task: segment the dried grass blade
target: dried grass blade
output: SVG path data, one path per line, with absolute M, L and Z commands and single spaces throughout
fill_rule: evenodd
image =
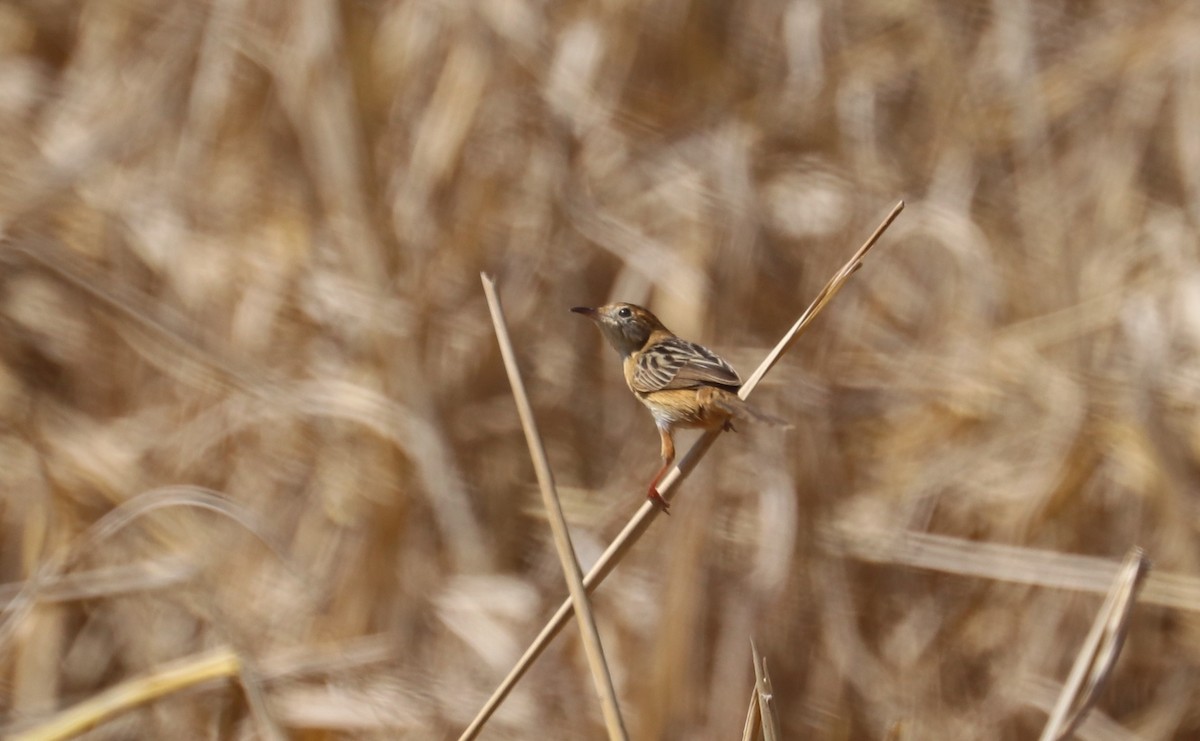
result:
M 600 701 L 610 739 L 626 739 L 628 735 L 625 729 L 600 638 L 591 609 L 581 570 L 572 544 L 568 527 L 554 483 L 552 474 L 520 372 L 494 282 L 485 274 L 480 274 L 499 345 L 535 470 L 550 524 L 556 549 L 566 578 L 572 605 L 578 618 L 586 655 Z
M 847 263 L 835 274 L 783 338 L 773 349 L 740 389 L 739 394 L 745 400 L 753 391 L 761 380 L 774 366 L 782 355 L 788 351 L 801 334 L 840 290 L 846 282 L 862 265 L 863 258 L 904 209 L 904 201 L 899 201 L 872 234 Z
M 395 660 L 399 655 L 392 633 L 380 633 L 318 646 L 306 645 L 281 650 L 259 662 L 252 676 L 248 676 L 246 665 L 230 648 L 223 648 L 165 665 L 156 672 L 123 683 L 61 712 L 49 721 L 39 725 L 25 722 L 0 728 L 0 738 L 53 739 L 71 737 L 96 724 L 138 706 L 141 702 L 116 702 L 116 698 L 129 696 L 128 690 L 151 678 L 161 681 L 170 680 L 176 667 L 188 679 L 177 688 L 197 691 L 214 688 L 223 680 L 238 674 L 248 693 L 254 691 L 249 683 L 271 684 L 361 669 L 367 665 Z
M 31 730 L 9 736 L 12 741 L 57 741 L 75 736 L 116 715 L 166 695 L 218 678 L 236 677 L 241 668 L 241 660 L 231 648 L 221 648 L 164 665 L 151 672 L 124 682 L 100 693 L 66 710 L 48 722 Z
M 1149 563 L 1141 549 L 1134 547 L 1129 553 L 1081 649 L 1056 704 L 1040 737 L 1041 741 L 1057 741 L 1068 738 L 1083 720 L 1109 676 L 1123 645 L 1137 592 L 1149 569 Z
M 743 730 L 742 741 L 755 741 L 760 738 L 761 722 L 761 715 L 759 707 L 757 687 L 751 689 L 750 700 L 747 715 Z
M 775 709 L 773 688 L 764 660 L 760 654 L 752 638 L 751 645 L 756 679 L 755 694 L 760 711 L 764 741 L 777 741 L 781 736 L 779 720 Z
M 1099 709 L 1093 707 L 1075 730 L 1075 737 L 1082 741 L 1142 741 L 1147 738 L 1168 738 L 1171 734 L 1151 729 L 1147 732 L 1146 726 L 1139 726 L 1138 733 L 1126 728 Z M 1053 709 L 1063 688 L 1062 682 L 1033 674 L 1026 674 L 1011 684 L 1006 695 L 1012 702 L 1043 712 L 1048 718 Z M 1162 726 L 1157 726 L 1159 719 L 1155 718 L 1155 727 L 1164 729 L 1168 723 L 1179 724 L 1178 712 L 1168 711 L 1163 713 Z
M 746 398 L 766 373 L 839 290 L 851 274 L 856 271 L 865 255 L 905 206 L 901 200 L 854 255 L 831 279 L 788 332 L 755 371 L 741 390 L 741 397 Z M 460 741 L 474 738 L 524 674 L 566 622 L 572 610 L 572 601 L 567 599 L 539 633 L 511 671 L 494 691 L 472 722 L 460 737 Z M 653 503 L 646 501 L 599 558 L 582 582 L 589 592 L 597 587 L 637 541 L 660 511 Z M 669 502 L 673 497 L 675 485 L 696 466 L 719 435 L 721 430 L 705 432 L 699 439 L 664 477 L 658 487 L 661 495 Z
M 908 566 L 959 575 L 1053 588 L 1105 594 L 1120 566 L 1109 559 L 1004 544 L 973 541 L 948 536 L 908 531 L 862 530 L 831 539 L 830 544 L 835 552 L 867 562 Z M 1140 602 L 1200 613 L 1200 578 L 1179 573 L 1155 572 L 1148 575 L 1139 597 Z

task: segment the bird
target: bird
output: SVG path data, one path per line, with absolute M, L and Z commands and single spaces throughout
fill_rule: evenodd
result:
M 750 419 L 780 426 L 790 426 L 786 421 L 757 409 L 737 395 L 743 382 L 733 366 L 708 348 L 676 336 L 649 310 L 634 304 L 619 302 L 596 307 L 575 307 L 570 310 L 592 320 L 608 342 L 621 355 L 626 384 L 639 401 L 650 410 L 660 434 L 662 465 L 649 485 L 646 497 L 665 513 L 669 514 L 669 506 L 656 487 L 675 459 L 673 432 L 679 428 L 721 429 L 733 431 L 733 420 Z

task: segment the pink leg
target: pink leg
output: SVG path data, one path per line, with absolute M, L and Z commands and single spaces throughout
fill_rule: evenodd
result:
M 648 489 L 647 497 L 665 514 L 669 514 L 669 503 L 662 497 L 657 488 L 658 483 L 669 469 L 675 457 L 675 451 L 671 430 L 659 428 L 662 445 L 661 452 L 663 464 L 654 477 Z

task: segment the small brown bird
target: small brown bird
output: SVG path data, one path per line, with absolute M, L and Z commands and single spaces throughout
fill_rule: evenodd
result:
M 732 420 L 746 418 L 786 426 L 786 422 L 758 410 L 736 394 L 743 382 L 730 364 L 707 348 L 680 338 L 667 329 L 657 317 L 644 308 L 629 303 L 615 303 L 595 308 L 576 307 L 571 310 L 586 316 L 595 322 L 604 336 L 622 357 L 626 383 L 635 396 L 651 411 L 660 433 L 663 465 L 650 483 L 647 495 L 663 512 L 669 513 L 669 507 L 656 486 L 675 458 L 673 432 L 676 428 L 733 429 Z

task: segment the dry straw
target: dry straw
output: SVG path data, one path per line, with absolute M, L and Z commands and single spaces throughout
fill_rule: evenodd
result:
M 767 668 L 765 658 L 761 656 L 756 644 L 751 639 L 751 645 L 755 676 L 755 690 L 754 695 L 761 721 L 764 741 L 779 741 L 781 737 L 780 723 L 775 703 L 774 691 Z
M 1039 741 L 1062 741 L 1068 738 L 1080 725 L 1096 701 L 1100 691 L 1107 681 L 1124 644 L 1137 594 L 1149 569 L 1149 563 L 1140 547 L 1129 552 L 1113 585 L 1086 638 L 1066 683 L 1042 733 Z
M 904 208 L 904 202 L 900 200 L 846 264 L 836 272 L 817 296 L 739 390 L 741 398 L 748 398 L 765 375 L 840 290 L 852 274 L 860 268 L 864 257 Z M 573 599 L 568 599 L 560 607 L 494 692 L 460 737 L 464 741 L 475 737 L 525 673 L 567 621 L 573 609 Z M 604 552 L 584 578 L 583 583 L 589 592 L 597 587 L 645 532 L 661 510 L 647 500 Z M 708 431 L 698 440 L 665 476 L 658 487 L 661 495 L 669 502 L 673 500 L 676 486 L 699 462 L 722 431 Z
M 0 3 L 0 656 L 0 737 L 26 732 L 114 688 L 228 645 L 261 675 L 211 680 L 111 714 L 94 735 L 166 738 L 263 733 L 256 686 L 281 729 L 300 738 L 458 735 L 566 595 L 476 274 L 495 270 L 529 387 L 585 571 L 636 507 L 593 490 L 629 491 L 648 458 L 640 413 L 592 342 L 568 343 L 569 315 L 541 311 L 589 296 L 654 301 L 682 335 L 713 340 L 746 375 L 821 285 L 878 202 L 913 194 L 869 272 L 816 344 L 812 335 L 767 377 L 777 414 L 804 421 L 792 434 L 722 449 L 711 479 L 724 495 L 684 500 L 680 517 L 624 557 L 596 610 L 629 731 L 648 738 L 737 738 L 750 690 L 748 635 L 769 660 L 783 734 L 804 739 L 1038 737 L 1130 545 L 1142 544 L 1155 565 L 1139 592 L 1125 649 L 1075 736 L 1100 740 L 1195 738 L 1200 728 L 1194 621 L 1200 610 L 1200 532 L 1194 512 L 1200 474 L 1200 15 L 1194 1 L 833 3 L 759 0 L 726 3 L 296 2 L 125 0 L 105 3 Z M 549 648 L 481 734 L 525 738 L 604 734 L 581 643 Z M 160 511 L 64 562 L 57 556 L 139 493 L 181 483 L 211 487 L 266 524 L 295 568 L 285 567 L 242 527 L 191 506 Z M 383 633 L 392 643 L 343 661 L 345 643 Z
M 494 281 L 486 275 L 480 275 L 483 285 L 497 338 L 533 463 L 552 531 L 554 542 L 567 583 L 573 609 L 578 618 L 586 655 L 596 687 L 610 739 L 624 739 L 628 737 L 592 611 L 576 554 L 572 545 L 569 530 L 555 486 L 548 460 L 520 372 Z
M 235 651 L 227 648 L 221 648 L 193 657 L 187 657 L 121 683 L 94 696 L 62 713 L 49 722 L 29 731 L 9 736 L 14 741 L 61 741 L 77 735 L 111 717 L 175 692 L 214 680 L 237 676 L 243 667 Z
M 252 670 L 243 656 L 229 646 L 222 646 L 166 662 L 88 698 L 42 722 L 34 724 L 24 723 L 0 729 L 4 737 L 24 741 L 57 741 L 73 737 L 108 720 L 164 697 L 187 690 L 211 690 L 228 685 L 231 679 L 239 679 L 250 703 L 257 706 L 253 712 L 259 733 L 265 736 L 282 737 L 277 724 L 260 705 L 263 701 L 262 685 L 314 675 L 327 675 L 333 672 L 358 669 L 393 659 L 396 652 L 393 635 L 378 634 L 321 646 L 307 646 L 280 652 L 263 660 Z

